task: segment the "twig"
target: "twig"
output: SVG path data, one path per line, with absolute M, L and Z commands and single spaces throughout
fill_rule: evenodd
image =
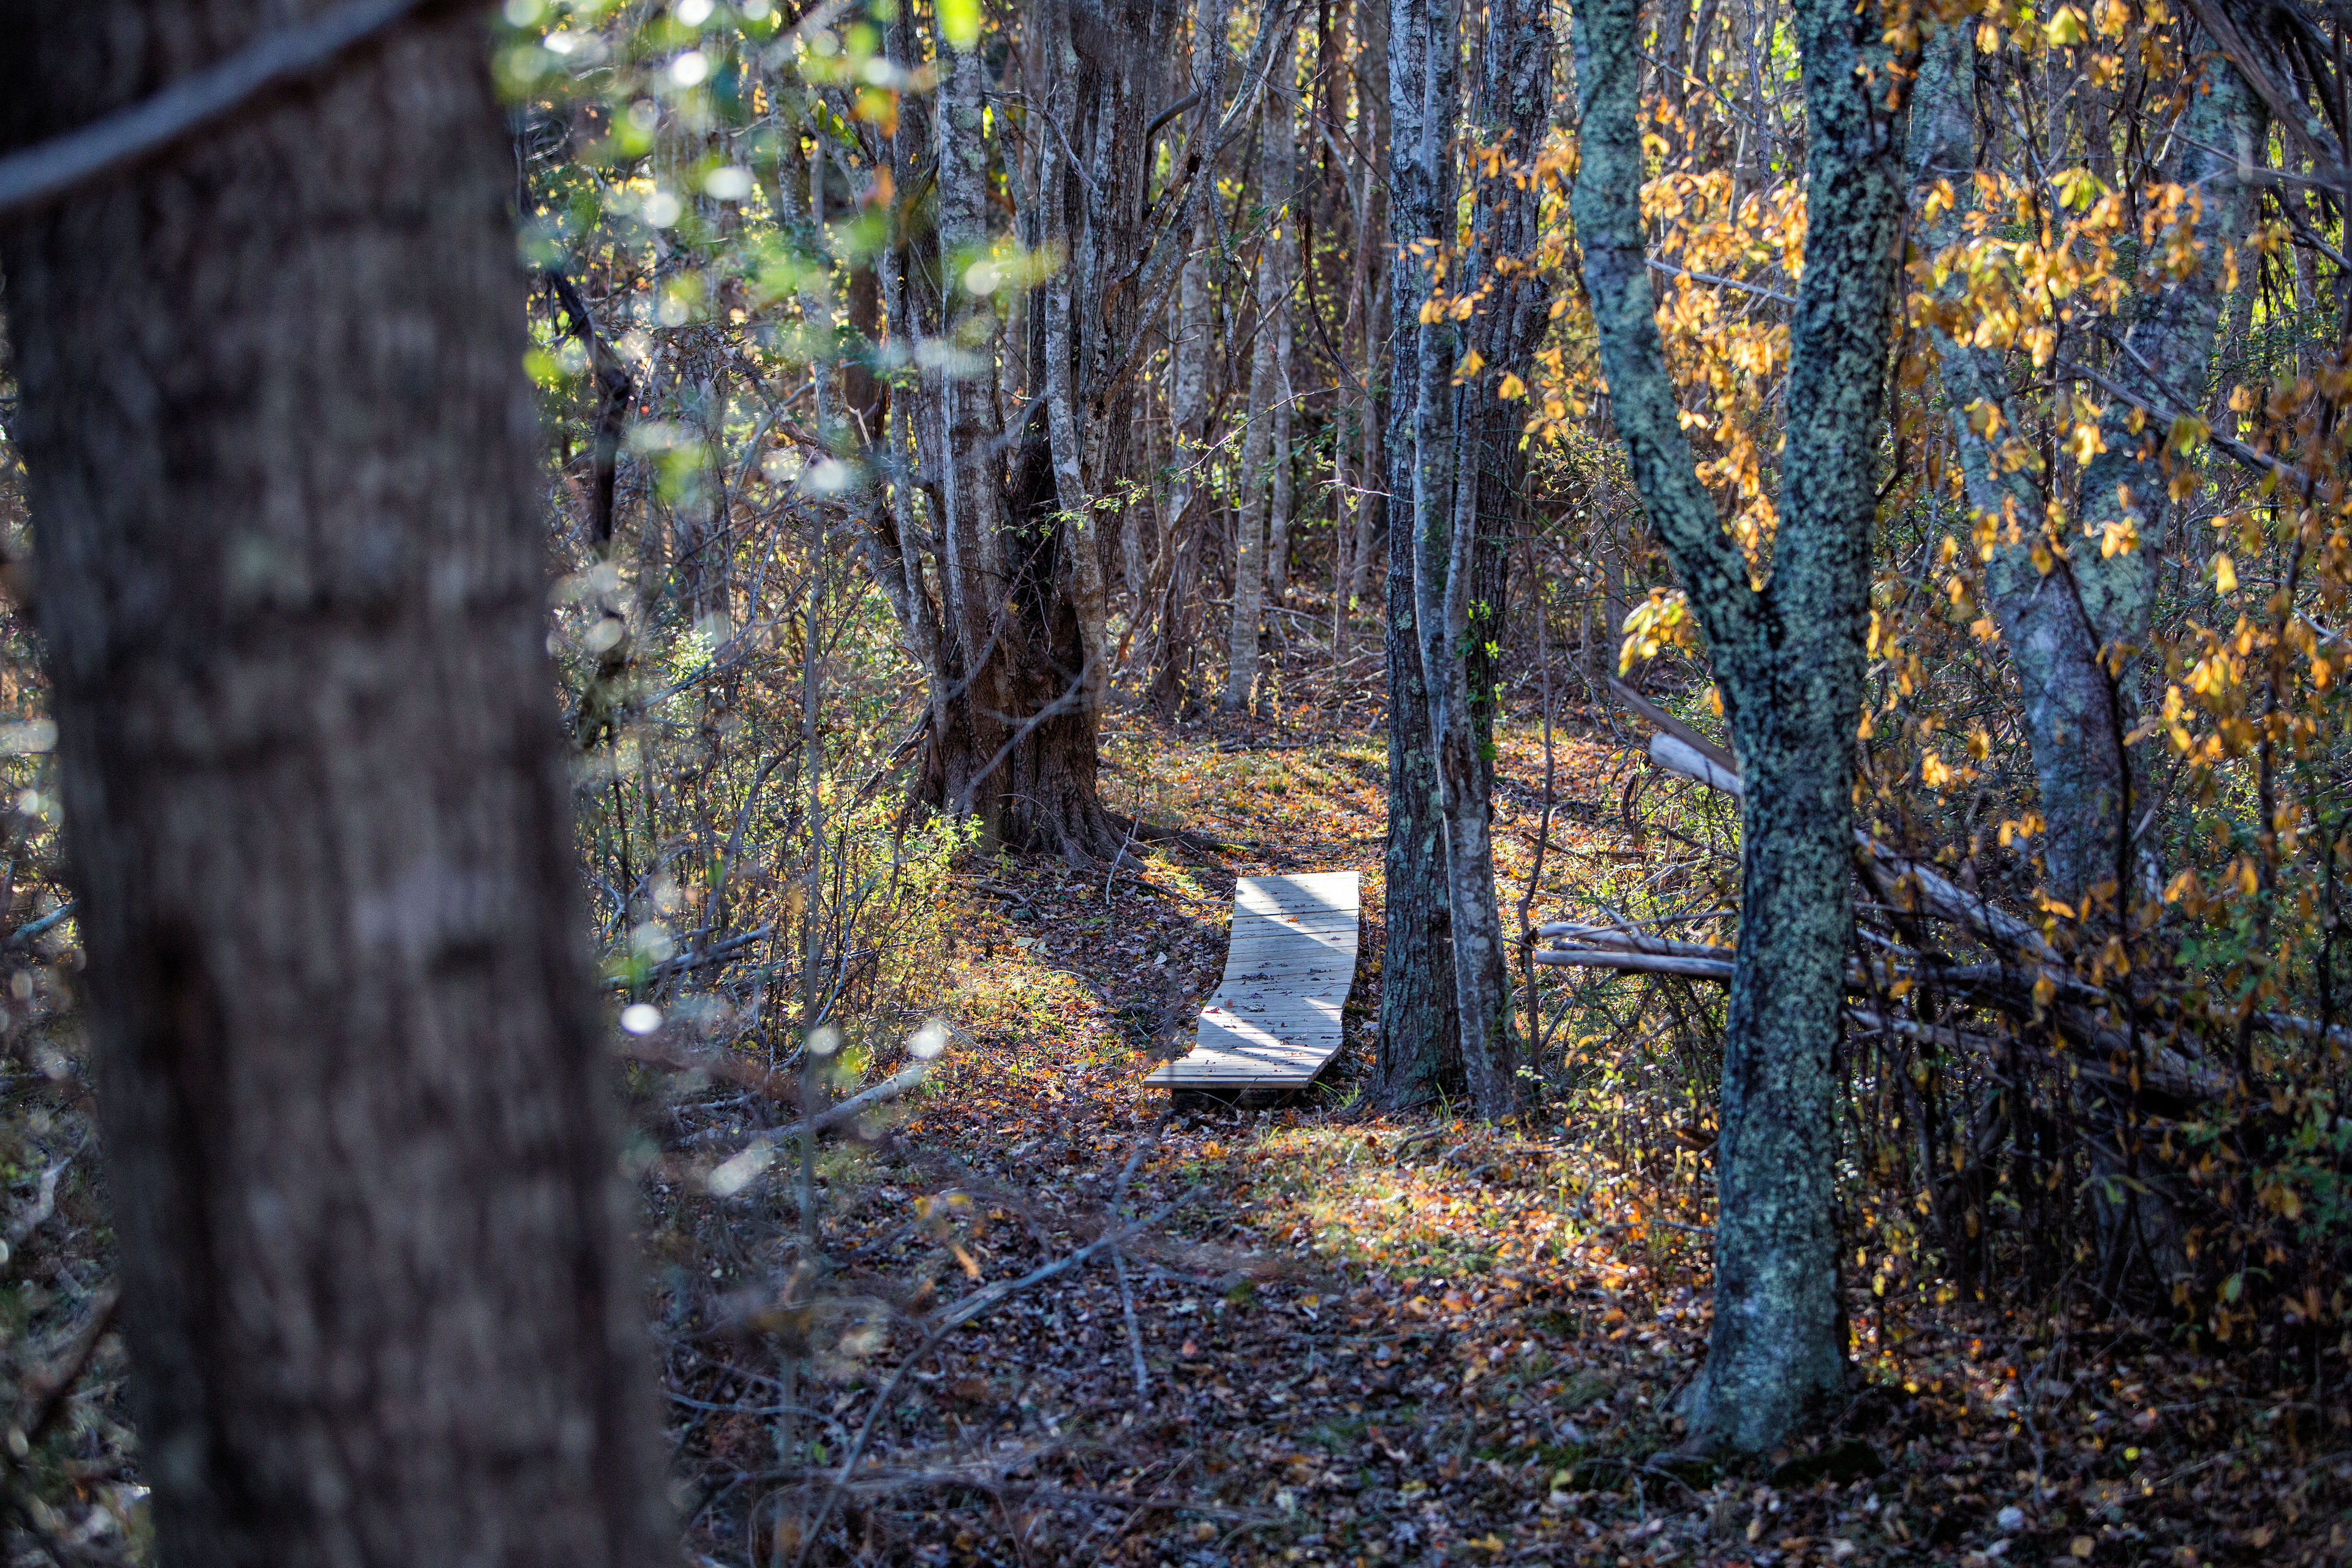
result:
M 1148 1404 L 1150 1392 L 1148 1368 L 1132 1289 L 1122 1250 L 1115 1247 L 1112 1254 L 1115 1272 L 1120 1292 L 1126 1331 L 1130 1352 L 1138 1412 L 1141 1413 Z M 1114 1223 L 1124 1215 L 1127 1194 L 1134 1176 L 1168 1122 L 1163 1114 L 1131 1153 L 1114 1189 L 1111 1209 Z
M 772 1163 L 776 1146 L 811 1134 L 822 1132 L 853 1120 L 863 1111 L 900 1096 L 921 1083 L 928 1070 L 928 1063 L 918 1063 L 856 1095 L 784 1129 L 761 1133 L 711 1173 L 709 1188 L 714 1195 L 727 1197 L 743 1190 Z
M 68 900 L 54 910 L 28 921 L 0 942 L 0 951 L 12 951 L 24 945 L 73 916 L 79 900 Z
M 1770 289 L 1724 277 L 1685 269 L 1651 257 L 1647 262 L 1651 268 L 1665 274 L 1744 292 L 1792 307 L 1799 303 L 1794 297 Z
M 910 1370 L 926 1357 L 954 1331 L 1012 1297 L 1079 1268 L 1104 1250 L 1116 1250 L 1120 1245 L 1155 1226 L 1181 1205 L 1181 1199 L 1167 1204 L 1142 1221 L 1109 1233 L 1051 1263 L 1045 1264 L 1021 1277 L 973 1292 L 947 1311 L 918 1347 L 906 1357 L 874 1398 L 866 1417 L 801 1544 L 797 1563 L 804 1565 L 879 1422 Z
M 310 24 L 267 34 L 221 61 L 93 123 L 0 158 L 0 216 L 47 203 L 85 182 L 168 148 L 232 115 L 266 90 L 311 71 L 422 7 L 425 0 L 354 0 Z
M 1130 1352 L 1136 1400 L 1139 1413 L 1148 1404 L 1150 1394 L 1149 1374 L 1135 1300 L 1123 1250 L 1114 1248 L 1112 1254 L 1115 1272 L 1121 1298 L 1125 1326 Z
M 998 1488 L 1009 1495 L 1024 1497 L 1035 1501 L 1101 1505 L 1138 1510 L 1158 1510 L 1186 1512 L 1247 1524 L 1268 1524 L 1280 1522 L 1282 1515 L 1181 1498 L 1139 1498 L 1116 1492 L 1015 1484 Z

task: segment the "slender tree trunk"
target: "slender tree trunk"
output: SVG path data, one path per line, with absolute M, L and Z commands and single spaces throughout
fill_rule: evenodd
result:
M 2046 829 L 2042 843 L 2046 888 L 2097 925 L 2121 918 L 2141 858 L 2128 838 L 2132 778 L 2125 737 L 2134 719 L 2130 671 L 2147 642 L 2165 533 L 2174 509 L 2159 452 L 2168 419 L 2155 419 L 2135 434 L 2126 401 L 2113 400 L 2100 424 L 2105 449 L 2083 468 L 2066 555 L 2047 550 L 2040 521 L 2046 514 L 2042 489 L 2024 472 L 2006 472 L 1967 417 L 1971 404 L 2000 405 L 2006 376 L 1998 353 L 1937 336 L 1938 360 L 1970 510 L 1992 521 L 1994 550 L 1985 570 L 1990 600 L 2019 684 Z M 2201 191 L 2200 259 L 2191 272 L 2139 300 L 2129 340 L 2142 363 L 2121 373 L 2169 412 L 2202 412 L 2212 400 L 2211 363 L 2226 308 L 2224 249 L 2250 228 L 2256 188 L 2231 176 L 2266 139 L 2267 114 L 2237 69 L 2209 54 L 2163 176 Z M 2190 1267 L 2182 1194 L 2162 1173 L 2140 1167 L 2105 1140 L 2092 1141 L 2092 1187 L 2108 1278 L 2119 1280 L 2132 1256 L 2144 1258 L 2158 1296 Z M 1918 184 L 1949 180 L 1961 204 L 1927 232 L 1930 252 L 1959 238 L 1977 154 L 1973 48 L 1964 28 L 1933 39 L 1922 62 L 1915 115 Z M 2102 538 L 2109 528 L 2127 528 L 2136 543 L 2110 556 Z
M 1534 183 L 1511 174 L 1486 182 L 1478 201 L 1466 278 L 1493 280 L 1488 300 L 1465 332 L 1490 369 L 1457 390 L 1449 386 L 1452 355 L 1432 356 L 1425 324 L 1420 396 L 1450 404 L 1455 412 L 1453 464 L 1434 462 L 1425 430 L 1415 476 L 1433 489 L 1449 478 L 1453 494 L 1418 494 L 1416 594 L 1445 837 L 1457 1026 L 1474 1104 L 1490 1119 L 1512 1114 L 1520 1098 L 1506 946 L 1496 889 L 1492 841 L 1495 658 L 1508 543 L 1506 520 L 1525 479 L 1517 408 L 1494 395 L 1494 379 L 1507 372 L 1526 375 L 1544 319 L 1545 295 L 1535 270 L 1540 194 Z M 1548 121 L 1552 43 L 1544 0 L 1498 0 L 1488 11 L 1475 112 L 1479 140 L 1530 162 Z
M 1390 511 L 1385 494 L 1389 479 L 1385 440 L 1388 378 L 1381 369 L 1390 346 L 1390 253 L 1389 192 L 1379 175 L 1384 160 L 1390 157 L 1389 16 L 1378 0 L 1367 0 L 1357 8 L 1358 24 L 1364 33 L 1359 78 L 1359 138 L 1363 149 L 1360 259 L 1365 312 L 1359 332 L 1364 403 L 1361 410 L 1362 478 L 1349 595 L 1351 605 L 1360 604 L 1368 594 L 1374 548 Z
M 1291 215 L 1284 208 L 1293 194 L 1291 99 L 1285 93 L 1268 90 L 1264 98 L 1259 141 L 1259 195 L 1272 226 L 1261 247 L 1255 279 L 1255 323 L 1245 416 L 1226 682 L 1219 705 L 1226 712 L 1252 710 L 1261 651 L 1265 600 L 1281 592 L 1275 549 L 1286 546 L 1288 489 L 1276 474 L 1288 467 L 1279 443 L 1287 438 L 1284 381 L 1286 374 Z M 1293 75 L 1293 31 L 1286 25 L 1269 67 L 1272 82 L 1284 83 Z
M 1385 649 L 1388 673 L 1389 784 L 1384 872 L 1385 939 L 1375 1100 L 1394 1107 L 1425 1102 L 1462 1083 L 1464 1068 L 1454 1008 L 1451 911 L 1445 884 L 1445 851 L 1415 588 L 1416 508 L 1430 486 L 1419 471 L 1424 434 L 1435 453 L 1436 403 L 1421 395 L 1424 382 L 1451 369 L 1444 329 L 1430 342 L 1418 316 L 1434 284 L 1430 251 L 1405 252 L 1417 240 L 1452 241 L 1454 226 L 1453 135 L 1458 117 L 1454 86 L 1457 26 L 1452 0 L 1391 0 L 1389 29 L 1390 254 L 1399 258 L 1391 271 L 1391 386 L 1386 439 L 1390 496 Z
M 1266 566 L 1269 458 L 1274 439 L 1270 410 L 1276 395 L 1276 357 L 1269 318 L 1279 295 L 1278 267 L 1262 255 L 1257 274 L 1255 298 L 1261 326 L 1252 348 L 1248 398 L 1240 465 L 1241 478 L 1226 682 L 1218 706 L 1227 713 L 1252 710 L 1260 654 Z
M 1845 1387 L 1844 1320 L 1839 1295 L 1832 1163 L 1833 1053 L 1842 1027 L 1843 963 L 1851 922 L 1852 746 L 1864 675 L 1863 625 L 1903 190 L 1903 105 L 1876 5 L 1794 0 L 1808 119 L 1808 226 L 1802 284 L 1795 310 L 1780 529 L 1761 589 L 1695 474 L 1654 319 L 1638 196 L 1645 170 L 1636 116 L 1640 34 L 1635 0 L 1589 0 L 1576 14 L 1577 69 L 1584 110 L 1574 213 L 1612 407 L 1641 493 L 1702 619 L 1744 777 L 1742 917 L 1726 1030 L 1717 1176 L 1715 1309 L 1708 1359 L 1688 1401 L 1693 1447 L 1768 1450 L 1829 1405 Z
M 1273 275 L 1273 299 L 1259 331 L 1268 336 L 1272 350 L 1272 384 L 1268 410 L 1271 425 L 1265 597 L 1277 605 L 1286 595 L 1289 571 L 1295 504 L 1292 441 L 1294 391 L 1292 381 L 1295 300 L 1301 264 L 1298 185 L 1295 127 L 1296 90 L 1294 28 L 1276 50 L 1265 93 L 1261 202 L 1274 216 L 1264 265 Z
M 637 1279 L 625 1239 L 604 1028 L 593 996 L 544 640 L 545 571 L 520 286 L 509 217 L 509 150 L 478 15 L 431 11 L 170 153 L 0 228 L 52 672 L 142 1455 L 165 1560 L 179 1565 L 483 1563 L 635 1568 L 668 1556 Z M 0 9 L 16 68 L 0 107 L 0 145 L 25 146 L 184 79 L 251 37 L 257 8 L 217 0 L 129 0 L 106 9 L 23 0 Z
M 1183 688 L 1196 636 L 1195 586 L 1198 574 L 1199 547 L 1211 501 L 1202 469 L 1208 436 L 1210 341 L 1216 321 L 1208 271 L 1213 226 L 1204 209 L 1192 226 L 1189 250 L 1180 276 L 1175 339 L 1171 351 L 1171 426 L 1172 475 L 1163 549 L 1170 552 L 1160 605 L 1150 693 L 1156 710 L 1172 717 L 1185 707 L 1189 697 Z

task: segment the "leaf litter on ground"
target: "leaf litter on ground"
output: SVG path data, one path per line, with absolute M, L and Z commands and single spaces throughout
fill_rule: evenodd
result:
M 1702 1362 L 1708 1325 L 1706 1227 L 1688 1150 L 1678 1180 L 1554 1116 L 1500 1131 L 1444 1115 L 1369 1117 L 1357 1107 L 1377 1012 L 1382 768 L 1378 733 L 1337 736 L 1267 756 L 1187 732 L 1131 731 L 1107 740 L 1108 798 L 1151 819 L 1212 824 L 1236 842 L 1223 860 L 1162 853 L 1111 876 L 1000 857 L 960 881 L 948 962 L 958 1045 L 894 1126 L 820 1152 L 817 1186 L 826 1280 L 795 1310 L 798 1216 L 782 1177 L 758 1213 L 696 1195 L 691 1165 L 670 1160 L 653 1179 L 657 1318 L 694 1545 L 710 1563 L 2090 1563 L 2339 1562 L 2352 1539 L 2352 1412 L 2236 1362 L 2188 1352 L 2168 1331 L 2070 1307 L 1969 1300 L 1932 1278 L 1876 1296 L 1858 1261 L 1849 1286 L 1857 1378 L 1853 1401 L 1797 1448 L 1728 1468 L 1677 1459 L 1675 1404 Z M 1369 929 L 1342 1059 L 1306 1102 L 1275 1111 L 1171 1109 L 1143 1074 L 1185 1047 L 1200 1000 L 1215 983 L 1235 875 L 1349 867 L 1364 872 Z M 1624 749 L 1572 721 L 1562 731 L 1539 921 L 1628 858 Z M 1498 875 L 1514 907 L 1541 817 L 1542 753 L 1528 726 L 1499 734 Z M 1164 1224 L 996 1304 L 908 1363 L 929 1321 L 1163 1209 Z M 805 1386 L 779 1373 L 802 1355 Z

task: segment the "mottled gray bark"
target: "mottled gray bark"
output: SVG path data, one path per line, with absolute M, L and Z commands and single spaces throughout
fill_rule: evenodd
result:
M 1227 713 L 1252 710 L 1262 645 L 1264 602 L 1268 582 L 1270 470 L 1274 455 L 1274 405 L 1279 399 L 1276 322 L 1288 289 L 1278 242 L 1270 237 L 1261 248 L 1255 279 L 1255 332 L 1253 338 L 1241 458 L 1234 560 L 1234 584 L 1228 630 L 1228 669 L 1219 706 Z M 1260 195 L 1287 162 L 1268 153 L 1276 118 L 1287 127 L 1287 104 L 1268 94 L 1261 133 Z M 1277 60 L 1286 65 L 1291 52 L 1287 39 L 1277 50 Z
M 1297 201 L 1294 28 L 1274 55 L 1265 108 L 1260 198 L 1277 226 L 1267 241 L 1266 263 L 1276 269 L 1276 290 L 1259 331 L 1269 337 L 1273 356 L 1273 385 L 1268 409 L 1270 430 L 1265 596 L 1278 605 L 1286 592 L 1295 509 L 1295 463 L 1292 449 L 1295 389 L 1292 383 L 1295 330 L 1294 294 L 1300 276 L 1299 218 Z
M 640 1297 L 616 1168 L 605 1026 L 593 995 L 545 639 L 545 564 L 532 393 L 522 374 L 524 298 L 509 224 L 510 151 L 478 13 L 432 10 L 176 151 L 0 227 L 42 589 L 40 613 L 54 688 L 142 1455 L 164 1562 L 188 1568 L 484 1563 L 635 1568 L 669 1556 Z M 54 0 L 0 5 L 13 64 L 0 106 L 0 146 L 18 147 L 76 127 L 214 63 L 287 12 L 233 0 L 130 0 L 98 10 Z
M 2028 470 L 2003 471 L 1993 445 L 1969 424 L 1971 405 L 1990 403 L 2011 432 L 2001 353 L 1937 334 L 1942 382 L 1970 510 L 2000 521 L 1984 580 L 2019 688 L 2046 829 L 2041 844 L 2046 889 L 2095 921 L 2112 920 L 2143 858 L 2126 837 L 2134 787 L 2125 737 L 2133 721 L 2133 672 L 2148 643 L 2159 563 L 2175 510 L 2159 456 L 2168 421 L 2158 416 L 2134 434 L 2129 403 L 2113 398 L 2099 425 L 2105 447 L 2078 474 L 2072 512 L 2078 524 L 2045 537 L 2046 491 Z M 2233 176 L 2266 141 L 2267 113 L 2237 69 L 2211 51 L 2201 57 L 2196 90 L 2163 168 L 2163 177 L 2200 190 L 2198 265 L 2185 276 L 2135 296 L 2121 326 L 2132 355 L 2111 366 L 2114 377 L 2164 410 L 2201 413 L 2212 400 L 2214 355 L 2226 324 L 2225 250 L 2250 229 L 2259 188 Z M 2105 1279 L 2118 1282 L 2137 1258 L 2158 1292 L 2189 1268 L 2182 1193 L 2104 1139 L 2091 1140 L 2090 1152 Z M 1923 58 L 1915 115 L 1916 180 L 1922 188 L 1948 180 L 1960 201 L 1924 236 L 1931 254 L 1961 237 L 1979 146 L 1972 42 L 1963 28 L 1934 38 Z M 2108 556 L 2101 538 L 2111 525 L 2128 525 L 2137 545 Z
M 1082 666 L 1076 683 L 1088 712 L 1098 710 L 1108 679 L 1108 599 L 1099 521 L 1087 479 L 1076 378 L 1081 330 L 1074 321 L 1074 274 L 1083 285 L 1091 269 L 1093 225 L 1071 222 L 1073 152 L 1065 132 L 1040 142 L 1043 224 L 1078 233 L 1089 254 L 1055 269 L 1045 284 L 1042 336 L 1048 447 L 1062 539 L 1070 564 L 1072 606 L 1076 617 Z M 1038 6 L 1038 48 L 1050 67 L 1045 112 L 1077 123 L 1072 103 L 1084 89 L 1066 8 L 1054 0 Z
M 1275 394 L 1275 357 L 1271 339 L 1261 334 L 1254 344 L 1240 465 L 1242 489 L 1236 510 L 1234 585 L 1228 626 L 1228 668 L 1219 707 L 1228 713 L 1251 710 L 1260 656 L 1266 555 L 1267 469 L 1273 435 L 1268 409 Z M 1271 269 L 1261 264 L 1257 292 L 1261 311 L 1273 287 Z
M 1207 256 L 1213 239 L 1209 216 L 1204 211 L 1192 226 L 1190 252 L 1181 272 L 1171 361 L 1169 394 L 1172 475 L 1169 489 L 1168 525 L 1162 533 L 1163 561 L 1155 567 L 1154 581 L 1159 584 L 1150 693 L 1153 705 L 1165 714 L 1177 714 L 1189 699 L 1182 685 L 1195 650 L 1198 607 L 1194 589 L 1202 535 L 1212 504 L 1199 469 L 1207 445 L 1209 342 L 1214 321 Z
M 1458 388 L 1451 387 L 1451 360 L 1433 367 L 1423 350 L 1422 396 L 1438 395 L 1453 405 L 1453 461 L 1440 465 L 1423 448 L 1415 471 L 1451 481 L 1452 495 L 1416 496 L 1416 605 L 1445 839 L 1457 1030 L 1473 1100 L 1482 1115 L 1498 1119 L 1515 1112 L 1522 1098 L 1506 944 L 1496 889 L 1492 840 L 1495 620 L 1503 605 L 1509 523 L 1526 477 L 1517 408 L 1496 398 L 1493 385 L 1506 373 L 1526 375 L 1545 319 L 1546 293 L 1534 269 L 1541 195 L 1533 184 L 1507 173 L 1481 184 L 1473 203 L 1473 241 L 1463 277 L 1491 283 L 1486 301 L 1457 336 L 1482 354 L 1487 368 Z M 1548 123 L 1553 43 L 1545 0 L 1496 0 L 1488 11 L 1473 121 L 1480 142 L 1502 145 L 1514 159 L 1531 158 Z
M 1416 532 L 1413 524 L 1423 346 L 1418 315 L 1433 284 L 1426 253 L 1400 256 L 1391 264 L 1391 386 L 1385 443 L 1390 492 L 1385 640 L 1388 689 L 1389 789 L 1384 868 L 1386 924 L 1378 1058 L 1372 1098 L 1384 1104 L 1402 1107 L 1432 1100 L 1462 1082 L 1462 1057 L 1454 1016 L 1450 915 L 1445 892 L 1445 846 L 1414 595 Z M 1391 0 L 1389 16 L 1390 253 L 1418 239 L 1451 237 L 1453 204 L 1452 137 L 1457 116 L 1454 87 L 1457 29 L 1451 0 Z
M 1259 135 L 1258 191 L 1271 227 L 1261 247 L 1255 280 L 1255 319 L 1240 470 L 1234 596 L 1229 625 L 1227 678 L 1219 706 L 1228 713 L 1252 710 L 1263 644 L 1265 601 L 1280 595 L 1282 563 L 1287 547 L 1289 493 L 1287 379 L 1295 218 L 1286 207 L 1294 184 L 1292 100 L 1286 92 L 1268 89 L 1264 98 Z M 1286 85 L 1294 74 L 1294 28 L 1285 25 L 1269 58 L 1269 81 Z
M 2133 670 L 2148 642 L 2158 567 L 2174 506 L 2159 458 L 2168 422 L 2158 416 L 2134 434 L 2128 401 L 2103 395 L 2102 452 L 2081 469 L 2068 523 L 2049 533 L 2043 485 L 2027 469 L 2002 472 L 1994 446 L 1969 426 L 1969 408 L 1981 402 L 2003 410 L 2006 433 L 2019 429 L 2006 413 L 2007 374 L 2000 350 L 1963 344 L 1937 332 L 1941 376 L 1971 510 L 2000 520 L 1996 546 L 1984 572 L 1989 599 L 2019 683 L 2046 829 L 2040 845 L 2051 893 L 2080 910 L 2087 898 L 2111 911 L 2134 857 L 2126 839 Z M 2267 121 L 2260 100 L 2232 67 L 2208 51 L 2163 176 L 2200 192 L 2200 262 L 2187 276 L 2135 297 L 2119 327 L 2129 353 L 2114 355 L 2110 376 L 2165 411 L 2200 413 L 2210 402 L 2214 353 L 2224 310 L 2225 251 L 2249 231 L 2260 187 L 2233 176 L 2264 144 Z M 1960 201 L 1924 237 L 1932 251 L 1960 238 L 1976 163 L 1974 51 L 1967 27 L 1950 27 L 1927 45 L 1917 89 L 1916 178 L 1924 185 L 1948 179 Z M 2137 546 L 2107 553 L 2102 540 L 2112 526 L 2136 532 Z
M 1841 1027 L 1842 963 L 1849 929 L 1852 747 L 1864 670 L 1863 629 L 1904 175 L 1901 89 L 1882 45 L 1879 8 L 1832 0 L 1797 0 L 1793 9 L 1808 110 L 1808 229 L 1803 279 L 1794 315 L 1780 521 L 1766 583 L 1758 589 L 1692 468 L 1656 327 L 1638 203 L 1643 167 L 1636 121 L 1639 27 L 1634 0 L 1590 0 L 1576 15 L 1577 68 L 1584 113 L 1574 212 L 1613 408 L 1643 498 L 1702 620 L 1747 788 L 1742 806 L 1742 913 L 1726 1035 L 1717 1174 L 1715 1305 L 1709 1355 L 1687 1405 L 1693 1447 L 1769 1449 L 1843 1392 L 1846 1375 L 1833 1205 L 1832 1056 Z

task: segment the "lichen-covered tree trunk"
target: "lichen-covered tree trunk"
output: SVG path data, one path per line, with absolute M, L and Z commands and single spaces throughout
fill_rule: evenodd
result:
M 1453 205 L 1451 145 L 1458 114 L 1453 92 L 1457 31 L 1452 0 L 1391 0 L 1388 37 L 1390 124 L 1391 381 L 1385 445 L 1389 496 L 1385 641 L 1388 689 L 1388 818 L 1384 856 L 1384 946 L 1381 1005 L 1373 1099 L 1391 1107 L 1424 1103 L 1461 1085 L 1464 1068 L 1454 1019 L 1450 913 L 1445 889 L 1445 847 L 1416 607 L 1414 503 L 1423 345 L 1419 313 L 1433 285 L 1425 254 L 1398 254 L 1419 238 L 1451 237 Z
M 592 986 L 545 640 L 547 587 L 532 392 L 522 374 L 524 298 L 508 209 L 513 168 L 479 14 L 436 8 L 167 154 L 0 226 L 41 584 L 40 616 L 54 687 L 144 1479 L 152 1489 L 163 1560 L 187 1568 L 457 1563 L 638 1568 L 675 1553 L 662 1511 L 652 1387 L 609 1101 L 614 1067 Z M 289 10 L 221 0 L 129 0 L 104 8 L 23 0 L 0 8 L 10 52 L 0 147 L 62 133 L 208 67 Z
M 1714 1315 L 1708 1359 L 1688 1401 L 1691 1446 L 1751 1451 L 1773 1447 L 1843 1391 L 1846 1373 L 1832 1189 L 1832 1052 L 1842 1026 L 1843 962 L 1850 926 L 1852 751 L 1864 670 L 1863 627 L 1904 186 L 1902 92 L 1875 5 L 1797 0 L 1793 9 L 1809 118 L 1805 268 L 1794 315 L 1780 521 L 1761 587 L 1695 476 L 1654 319 L 1638 201 L 1644 168 L 1636 116 L 1640 44 L 1636 0 L 1591 0 L 1575 14 L 1576 61 L 1584 112 L 1574 211 L 1606 376 L 1640 492 L 1701 618 L 1744 777 L 1741 920 L 1724 1048 Z

